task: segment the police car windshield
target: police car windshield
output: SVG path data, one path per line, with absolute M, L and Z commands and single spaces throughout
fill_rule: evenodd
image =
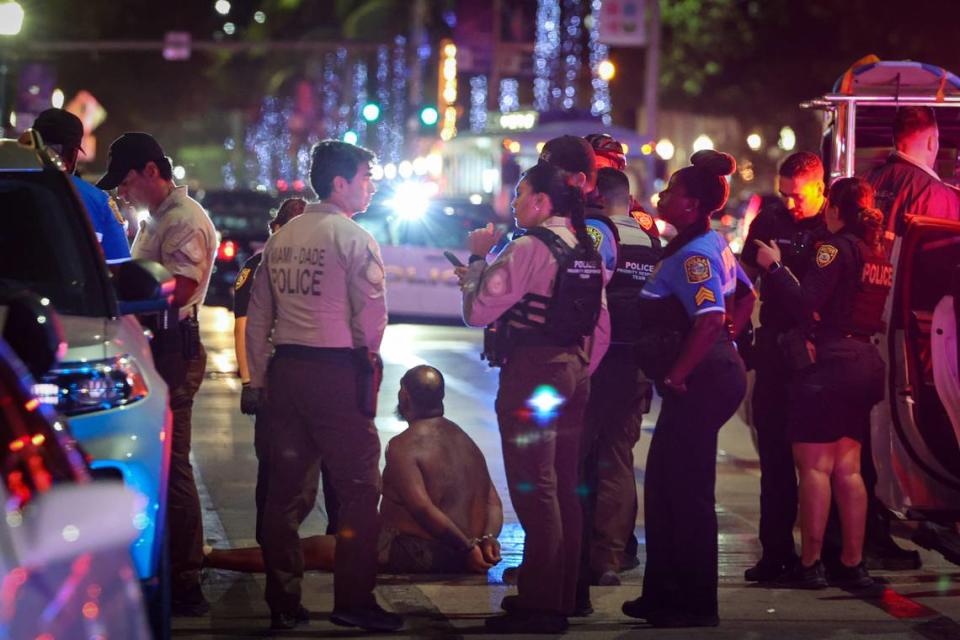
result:
M 432 201 L 423 210 L 414 212 L 401 203 L 396 202 L 378 193 L 368 210 L 356 216 L 355 221 L 371 233 L 381 246 L 405 246 L 448 249 L 461 249 L 466 247 L 467 234 L 472 230 L 481 227 L 494 220 L 494 210 L 488 205 L 474 205 L 465 201 L 450 199 L 437 199 Z
M 103 259 L 97 251 L 96 240 L 80 206 L 63 174 L 50 171 L 0 171 L 0 222 L 4 231 L 0 234 L 0 289 L 26 289 L 51 300 L 59 313 L 70 315 L 105 317 L 110 315 Z

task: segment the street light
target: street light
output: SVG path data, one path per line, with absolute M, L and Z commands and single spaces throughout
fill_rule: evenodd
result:
M 24 11 L 21 5 L 17 1 L 0 2 L 0 35 L 13 36 L 20 34 L 24 19 Z

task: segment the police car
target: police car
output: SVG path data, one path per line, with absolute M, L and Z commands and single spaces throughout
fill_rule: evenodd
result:
M 885 313 L 887 328 L 877 342 L 888 365 L 887 398 L 875 408 L 872 417 L 872 453 L 878 472 L 877 495 L 892 512 L 902 518 L 940 523 L 949 529 L 960 520 L 960 362 L 957 339 L 960 310 L 960 224 L 920 215 L 909 216 L 903 235 L 895 241 L 892 258 L 895 267 L 893 292 Z M 947 183 L 957 178 L 960 143 L 960 78 L 944 69 L 919 62 L 885 62 L 871 58 L 860 61 L 839 79 L 831 92 L 801 105 L 824 113 L 824 163 L 831 178 L 865 174 L 886 158 L 892 148 L 892 125 L 896 109 L 907 104 L 935 108 L 941 136 L 937 172 Z
M 466 264 L 469 253 L 466 247 L 467 233 L 497 220 L 491 205 L 471 203 L 468 199 L 433 197 L 415 182 L 381 187 L 367 211 L 355 217 L 355 221 L 369 231 L 380 244 L 387 280 L 387 305 L 391 320 L 410 319 L 457 320 L 461 318 L 461 295 L 453 265 L 444 254 L 445 250 L 451 252 Z
M 144 516 L 136 504 L 136 496 L 117 482 L 92 482 L 88 467 L 66 421 L 33 395 L 34 374 L 41 374 L 55 362 L 63 336 L 50 307 L 29 296 L 0 299 L 0 421 L 0 495 L 6 516 L 0 520 L 0 574 L 3 578 L 3 605 L 0 609 L 0 638 L 68 638 L 105 637 L 150 639 L 142 598 L 128 551 L 129 544 L 140 533 L 136 525 Z
M 62 360 L 41 376 L 32 390 L 40 402 L 69 417 L 72 431 L 92 459 L 93 475 L 121 480 L 134 493 L 143 517 L 137 520 L 138 534 L 131 547 L 136 574 L 144 581 L 156 621 L 160 617 L 165 581 L 163 532 L 172 424 L 166 385 L 155 370 L 147 337 L 134 314 L 165 309 L 173 289 L 173 279 L 165 269 L 154 262 L 134 260 L 117 265 L 109 272 L 87 214 L 57 154 L 45 148 L 39 135 L 29 130 L 18 140 L 0 140 L 0 209 L 4 231 L 0 236 L 0 292 L 31 290 L 58 312 L 65 332 L 67 348 Z

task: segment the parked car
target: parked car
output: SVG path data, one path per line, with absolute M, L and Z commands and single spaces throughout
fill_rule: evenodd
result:
M 269 236 L 268 225 L 271 218 L 271 211 L 277 207 L 281 199 L 271 193 L 251 190 L 211 190 L 203 193 L 201 203 L 208 213 L 219 235 L 220 239 L 210 283 L 205 301 L 205 305 L 233 308 L 234 283 L 243 263 L 250 257 L 261 250 Z
M 83 454 L 66 421 L 31 393 L 36 381 L 21 360 L 21 355 L 33 371 L 42 371 L 55 362 L 60 340 L 47 338 L 58 333 L 55 315 L 37 300 L 27 307 L 22 300 L 0 300 L 0 387 L 0 497 L 5 507 L 5 516 L 0 522 L 0 582 L 3 586 L 0 610 L 0 640 L 32 638 L 150 639 L 142 595 L 128 549 L 146 518 L 135 494 L 116 481 L 93 482 Z M 17 354 L 5 338 L 13 340 L 21 353 Z
M 0 208 L 4 233 L 0 235 L 0 291 L 28 290 L 37 294 L 59 313 L 66 336 L 66 351 L 62 360 L 41 376 L 33 390 L 39 401 L 71 419 L 72 432 L 92 458 L 91 466 L 95 476 L 120 479 L 136 496 L 145 516 L 131 548 L 136 574 L 145 582 L 155 624 L 162 618 L 164 586 L 164 519 L 170 450 L 171 419 L 166 386 L 154 368 L 148 339 L 134 314 L 165 309 L 173 289 L 173 279 L 161 265 L 147 261 L 129 261 L 108 269 L 85 210 L 57 155 L 44 147 L 39 135 L 29 130 L 18 140 L 0 140 Z

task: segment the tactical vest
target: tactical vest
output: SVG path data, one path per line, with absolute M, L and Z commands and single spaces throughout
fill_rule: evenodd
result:
M 663 253 L 659 238 L 655 238 L 643 229 L 638 230 L 650 238 L 652 246 L 625 243 L 620 235 L 615 222 L 606 216 L 591 217 L 601 222 L 610 228 L 617 239 L 618 258 L 614 275 L 606 287 L 608 308 L 611 321 L 611 343 L 634 343 L 639 339 L 642 332 L 639 308 L 640 301 L 639 294 L 647 280 L 653 272 Z
M 558 267 L 551 297 L 528 293 L 485 331 L 483 356 L 493 366 L 501 366 L 515 346 L 555 346 L 564 347 L 577 344 L 593 332 L 600 315 L 603 279 L 600 257 L 592 247 L 588 251 L 579 244 L 571 247 L 558 235 L 544 227 L 532 227 L 525 234 L 538 239 L 546 245 L 555 259 Z
M 861 240 L 850 234 L 843 234 L 837 237 L 843 239 L 856 259 L 856 269 L 857 279 L 845 311 L 840 318 L 840 329 L 845 332 L 863 336 L 869 336 L 884 330 L 885 324 L 882 319 L 884 307 L 893 285 L 894 268 L 884 255 L 877 255 Z

